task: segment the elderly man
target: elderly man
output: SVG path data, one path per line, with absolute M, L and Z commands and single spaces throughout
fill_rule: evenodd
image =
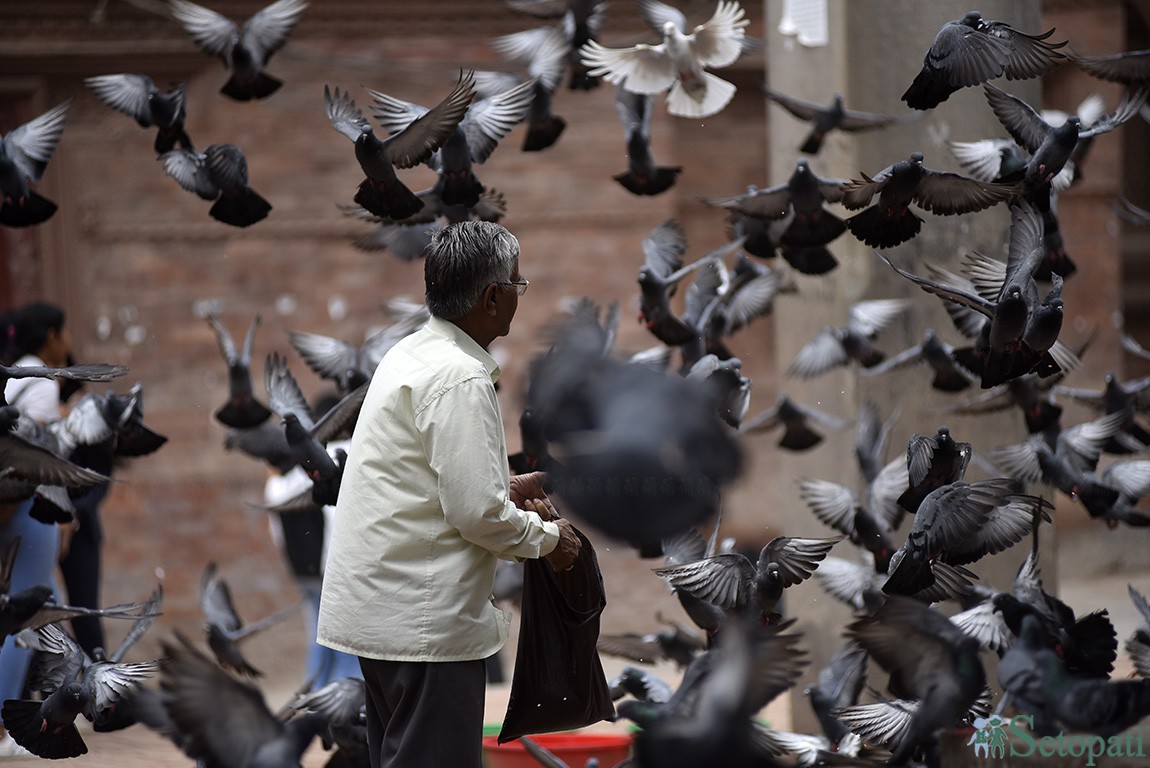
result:
M 494 385 L 500 369 L 486 349 L 495 338 L 506 335 L 528 281 L 519 272 L 517 239 L 500 225 L 484 222 L 462 222 L 440 230 L 425 251 L 426 302 L 432 317 L 424 328 L 394 345 L 375 371 L 354 432 L 336 510 L 321 599 L 317 642 L 359 656 L 367 688 L 368 740 L 371 766 L 480 768 L 486 658 L 500 648 L 508 635 L 509 615 L 495 607 L 491 594 L 497 559 L 545 558 L 558 571 L 572 566 L 581 544 L 568 522 L 556 516 L 537 473 L 509 478 L 504 430 Z

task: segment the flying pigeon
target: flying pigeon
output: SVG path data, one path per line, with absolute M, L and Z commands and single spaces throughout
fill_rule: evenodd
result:
M 215 333 L 219 349 L 228 367 L 228 398 L 224 405 L 217 409 L 214 416 L 220 423 L 232 428 L 243 429 L 255 427 L 270 417 L 271 411 L 254 397 L 250 368 L 253 339 L 260 322 L 260 315 L 256 314 L 249 327 L 242 348 L 238 349 L 232 337 L 215 314 L 209 314 L 206 319 Z
M 978 11 L 970 11 L 961 19 L 949 21 L 940 29 L 925 56 L 922 68 L 901 98 L 913 109 L 926 110 L 938 105 L 959 89 L 980 84 L 1003 75 L 1012 80 L 1040 77 L 1067 58 L 1057 50 L 1067 42 L 1049 43 L 1045 41 L 1053 34 L 1054 28 L 1040 35 L 1030 35 L 1016 30 L 1005 22 L 984 20 Z
M 284 45 L 307 5 L 306 0 L 278 0 L 254 14 L 241 26 L 215 11 L 185 0 L 169 0 L 172 16 L 199 47 L 207 54 L 220 58 L 229 70 L 230 76 L 220 92 L 239 102 L 267 98 L 280 88 L 282 81 L 268 74 L 264 69 L 270 57 Z
M 721 111 L 735 95 L 735 86 L 703 69 L 727 67 L 741 56 L 745 28 L 749 23 L 740 4 L 731 0 L 720 0 L 711 19 L 688 32 L 686 20 L 681 12 L 656 0 L 642 0 L 641 7 L 649 20 L 655 20 L 663 41 L 654 45 L 643 44 L 621 49 L 608 48 L 595 41 L 589 41 L 580 48 L 583 63 L 588 66 L 590 75 L 603 77 L 609 83 L 620 85 L 636 94 L 655 95 L 666 91 L 668 113 L 689 118 L 704 118 Z
M 616 114 L 624 129 L 629 170 L 611 177 L 627 190 L 637 195 L 653 196 L 665 191 L 673 185 L 682 169 L 681 166 L 658 166 L 652 154 L 650 143 L 650 124 L 653 96 L 631 92 L 619 84 L 616 88 Z
M 56 149 L 64 129 L 68 111 L 73 101 L 69 99 L 45 113 L 15 128 L 0 138 L 0 224 L 12 227 L 24 227 L 43 223 L 57 211 L 56 204 L 31 190 L 29 181 L 40 181 L 46 168 Z
M 385 139 L 380 140 L 349 94 L 325 85 L 324 97 L 327 114 L 333 128 L 354 143 L 356 158 L 366 177 L 355 195 L 354 201 L 371 213 L 385 219 L 404 219 L 418 212 L 425 205 L 396 177 L 395 168 L 411 168 L 427 160 L 433 152 L 453 137 L 475 94 L 473 76 L 469 73 L 461 76 L 459 83 L 445 99 L 424 114 L 409 122 L 406 128 L 393 133 Z
M 177 631 L 174 641 L 161 640 L 161 647 L 167 660 L 161 671 L 160 686 L 164 696 L 164 707 L 180 735 L 180 745 L 189 756 L 212 765 L 229 766 L 281 766 L 298 765 L 303 753 L 328 722 L 323 715 L 311 712 L 284 722 L 271 712 L 258 689 L 248 681 L 237 678 L 218 665 Z
M 849 132 L 859 132 L 877 129 L 893 124 L 912 121 L 920 118 L 919 114 L 899 115 L 887 115 L 846 109 L 842 93 L 836 93 L 828 106 L 795 97 L 772 89 L 764 85 L 762 89 L 766 96 L 798 119 L 809 122 L 812 127 L 798 150 L 808 154 L 818 154 L 826 137 L 833 129 Z
M 426 160 L 427 164 L 439 173 L 442 181 L 437 193 L 445 205 L 475 206 L 485 188 L 474 175 L 473 166 L 485 163 L 499 143 L 526 115 L 532 103 L 537 77 L 482 96 L 478 94 L 468 105 L 464 114 L 447 137 Z M 391 135 L 401 134 L 434 110 L 368 88 L 374 103 L 373 114 Z
M 953 215 L 983 210 L 1017 195 L 1022 190 L 1018 185 L 989 183 L 952 173 L 936 171 L 923 166 L 924 157 L 921 152 L 912 152 L 908 158 L 885 168 L 872 178 L 864 174 L 862 180 L 854 180 L 843 186 L 842 204 L 850 210 L 866 209 L 846 220 L 848 229 L 863 242 L 876 248 L 892 247 L 917 236 L 923 220 L 910 209 L 911 202 L 938 215 Z M 879 196 L 876 204 L 870 205 L 875 194 Z
M 146 128 L 154 127 L 158 129 L 153 146 L 158 156 L 176 148 L 195 149 L 184 128 L 186 117 L 186 84 L 182 83 L 176 85 L 168 92 L 161 91 L 149 76 L 139 73 L 124 73 L 85 78 L 85 84 L 108 106 L 135 119 L 140 126 Z
M 215 201 L 208 214 L 220 222 L 239 227 L 246 227 L 266 218 L 272 207 L 265 199 L 249 186 L 247 161 L 241 149 L 232 144 L 212 144 L 202 153 L 189 149 L 176 149 L 159 156 L 166 174 L 172 178 L 184 189 L 197 195 L 202 199 Z

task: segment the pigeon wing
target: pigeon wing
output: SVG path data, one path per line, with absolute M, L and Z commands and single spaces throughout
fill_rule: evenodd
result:
M 735 553 L 724 553 L 703 560 L 676 566 L 653 569 L 655 573 L 668 579 L 672 586 L 686 592 L 699 599 L 727 610 L 737 610 L 748 604 L 753 593 L 754 566 L 745 556 Z
M 160 675 L 160 686 L 166 695 L 165 708 L 186 740 L 183 749 L 190 757 L 203 758 L 213 764 L 224 766 L 247 766 L 259 747 L 279 737 L 283 730 L 281 723 L 275 718 L 256 687 L 229 674 L 211 659 L 193 646 L 189 640 L 177 632 L 175 642 L 166 640 L 161 642 L 166 661 Z
M 525 117 L 534 99 L 534 90 L 537 80 L 532 78 L 494 96 L 473 102 L 460 124 L 465 137 L 472 162 L 480 164 L 485 162 L 502 139 Z
M 85 78 L 85 83 L 103 103 L 115 110 L 136 119 L 142 126 L 147 127 L 152 125 L 149 97 L 157 90 L 154 82 L 147 75 L 136 73 L 124 73 L 120 74 L 97 76 Z
M 1034 108 L 1022 100 L 990 84 L 985 84 L 983 88 L 990 106 L 1002 125 L 1016 142 L 1033 155 L 1053 129 Z
M 289 335 L 289 343 L 316 374 L 326 379 L 336 380 L 350 369 L 356 368 L 358 350 L 350 343 L 333 337 L 309 332 L 291 331 Z
M 28 122 L 21 125 L 14 129 L 2 139 L 6 153 L 24 176 L 35 181 L 39 181 L 60 140 L 72 100 L 68 100 Z
M 803 378 L 814 378 L 838 366 L 846 365 L 850 359 L 842 343 L 837 329 L 825 327 L 798 352 L 786 371 L 787 375 Z
M 390 136 L 383 142 L 385 155 L 397 168 L 411 168 L 426 160 L 454 134 L 472 102 L 475 94 L 474 75 L 470 72 L 463 72 L 456 86 L 441 102 L 414 119 L 402 129 Z M 369 90 L 374 97 L 378 94 Z
M 287 367 L 287 360 L 274 352 L 268 355 L 265 365 L 265 387 L 268 397 L 268 407 L 283 419 L 290 412 L 297 417 L 305 430 L 310 430 L 314 424 L 311 414 L 311 410 L 296 380 Z
M 12 478 L 29 481 L 39 485 L 64 486 L 69 488 L 95 485 L 109 481 L 106 476 L 88 469 L 80 467 L 65 459 L 59 457 L 47 449 L 37 446 L 10 433 L 0 436 L 0 465 L 8 470 L 7 474 Z
M 208 623 L 222 628 L 229 633 L 233 633 L 239 630 L 243 625 L 234 606 L 228 584 L 219 576 L 217 565 L 213 562 L 208 562 L 201 583 L 200 607 Z
M 165 153 L 159 158 L 167 175 L 175 180 L 181 188 L 196 195 L 205 200 L 213 200 L 220 195 L 220 188 L 207 171 L 206 164 L 206 155 L 187 149 L 182 148 Z
M 172 16 L 192 39 L 204 52 L 227 60 L 239 35 L 239 30 L 236 24 L 226 17 L 212 10 L 186 0 L 169 0 Z
M 779 574 L 785 587 L 793 586 L 809 578 L 836 543 L 842 540 L 840 536 L 828 538 L 777 537 L 768 543 L 766 547 L 769 562 L 776 563 L 779 567 Z
M 601 77 L 609 83 L 622 86 L 630 92 L 646 95 L 656 95 L 665 91 L 673 85 L 677 77 L 676 67 L 663 44 L 653 45 L 640 44 L 629 48 L 616 49 L 608 48 L 593 40 L 584 44 L 580 51 L 582 63 L 590 68 L 588 74 L 594 77 Z
M 266 64 L 269 58 L 285 44 L 307 5 L 306 0 L 278 0 L 260 10 L 248 19 L 243 26 L 241 37 L 245 46 L 261 65 Z
M 695 28 L 691 36 L 691 49 L 700 64 L 707 67 L 720 68 L 733 64 L 741 55 L 745 36 L 745 28 L 749 23 L 740 4 L 731 0 L 721 0 L 711 18 L 703 24 Z
M 819 104 L 788 95 L 763 85 L 762 90 L 766 96 L 789 112 L 798 119 L 809 121 L 826 112 L 826 105 Z
M 848 536 L 854 535 L 854 514 L 859 505 L 858 497 L 847 488 L 829 481 L 814 479 L 800 481 L 800 496 L 814 515 L 823 523 Z
M 922 177 L 916 189 L 914 200 L 924 209 L 938 215 L 951 215 L 979 211 L 1016 196 L 1021 191 L 1019 186 L 980 181 L 953 173 L 936 171 L 924 168 Z

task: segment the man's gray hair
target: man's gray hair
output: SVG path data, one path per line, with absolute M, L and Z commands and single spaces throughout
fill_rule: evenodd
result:
M 467 221 L 449 225 L 437 231 L 424 251 L 426 304 L 431 314 L 446 320 L 455 320 L 464 316 L 475 306 L 483 290 L 490 284 L 511 279 L 514 264 L 520 253 L 519 241 L 504 227 L 496 223 L 481 221 Z

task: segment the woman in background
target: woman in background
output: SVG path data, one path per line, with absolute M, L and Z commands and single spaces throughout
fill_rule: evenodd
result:
M 59 527 L 37 521 L 29 515 L 33 502 L 32 497 L 17 503 L 0 505 L 0 551 L 5 551 L 14 538 L 20 537 L 20 547 L 15 559 L 9 589 L 14 593 L 41 583 L 55 587 L 54 573 L 63 538 L 71 535 L 71 526 Z M 66 367 L 71 346 L 71 336 L 65 325 L 65 313 L 56 305 L 44 302 L 35 302 L 0 317 L 0 332 L 6 333 L 8 345 L 7 363 L 19 366 Z M 60 385 L 56 379 L 36 378 L 10 379 L 3 391 L 8 404 L 16 407 L 25 415 L 43 424 L 60 418 Z M 0 649 L 0 701 L 21 698 L 33 651 L 15 647 L 14 637 L 8 636 Z M 25 755 L 29 753 L 17 744 L 0 723 L 0 756 Z

